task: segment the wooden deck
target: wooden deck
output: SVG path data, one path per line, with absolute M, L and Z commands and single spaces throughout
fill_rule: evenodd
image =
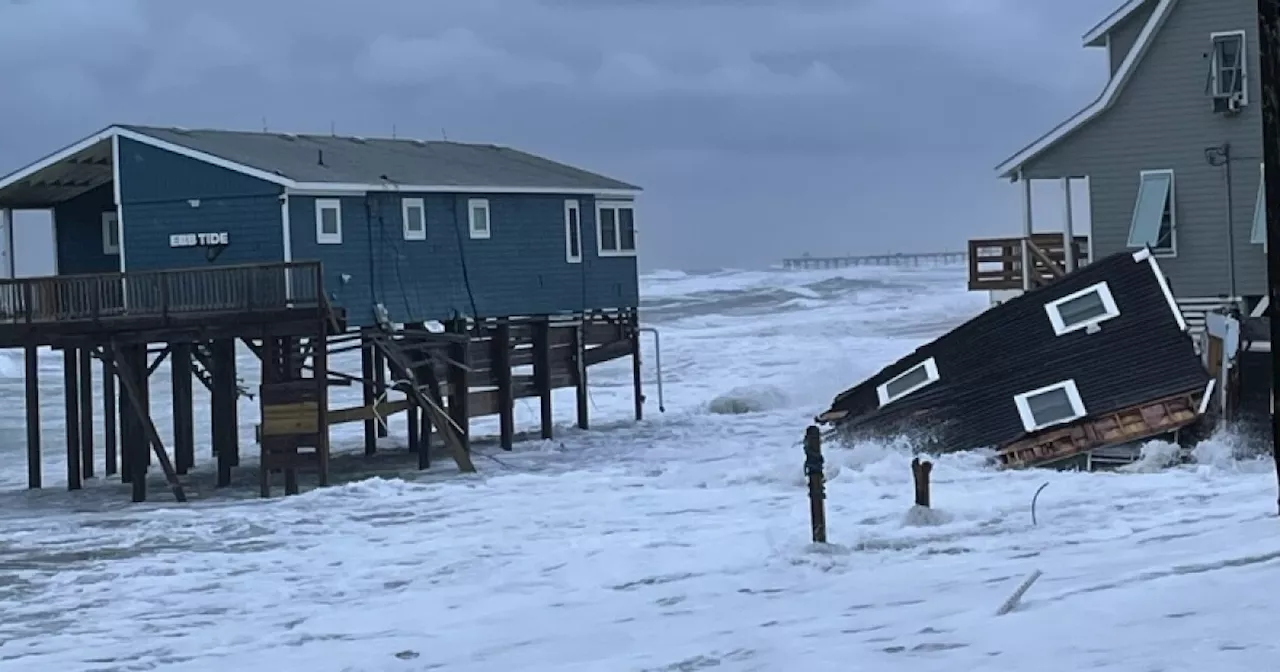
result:
M 992 290 L 1023 290 L 1023 237 L 1010 237 L 970 240 L 968 253 L 969 271 L 969 289 L 977 291 Z M 1066 249 L 1063 234 L 1044 233 L 1034 234 L 1026 240 L 1033 288 L 1053 282 L 1065 274 Z M 1076 236 L 1073 250 L 1077 267 L 1088 263 L 1088 236 Z

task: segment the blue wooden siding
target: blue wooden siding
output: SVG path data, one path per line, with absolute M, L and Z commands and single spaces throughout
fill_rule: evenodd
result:
M 109 183 L 58 205 L 54 208 L 57 267 L 58 274 L 105 273 L 119 271 L 119 254 L 105 254 L 104 249 L 102 213 L 115 211 L 113 186 Z
M 127 271 L 282 261 L 284 257 L 284 235 L 282 226 L 281 187 L 261 180 L 124 138 L 120 138 L 120 181 L 123 218 L 123 247 Z M 172 233 L 229 232 L 229 245 L 213 262 L 209 261 L 205 248 L 169 248 L 169 237 Z
M 326 288 L 336 303 L 346 308 L 352 325 L 372 325 L 375 304 L 382 303 L 394 322 L 432 320 L 477 314 L 481 317 L 552 314 L 596 308 L 633 307 L 639 303 L 636 257 L 598 257 L 596 252 L 595 205 L 591 197 L 550 195 L 450 194 L 379 193 L 341 198 L 342 244 L 316 243 L 316 200 L 323 197 L 293 195 L 289 199 L 293 259 L 324 261 Z M 564 211 L 566 199 L 578 199 L 581 214 L 583 262 L 567 262 Z M 403 235 L 401 198 L 423 198 L 426 210 L 427 239 L 406 241 Z M 491 238 L 470 239 L 467 204 L 470 198 L 486 198 L 490 205 Z

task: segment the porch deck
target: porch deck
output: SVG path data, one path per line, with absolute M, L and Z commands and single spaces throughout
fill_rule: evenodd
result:
M 1066 254 L 1065 235 L 1056 233 L 1039 233 L 1026 238 L 1018 237 L 979 239 L 970 240 L 968 253 L 969 269 L 969 289 L 974 291 L 997 290 L 1024 290 L 1023 263 L 1030 264 L 1032 287 L 1044 286 L 1066 274 Z M 1077 268 L 1088 263 L 1088 236 L 1074 236 L 1073 255 Z M 1024 261 L 1024 239 L 1029 257 Z

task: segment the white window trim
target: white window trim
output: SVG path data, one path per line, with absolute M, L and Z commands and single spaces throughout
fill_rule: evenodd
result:
M 635 214 L 634 201 L 618 201 L 596 200 L 596 235 L 598 257 L 634 257 L 637 253 L 635 249 L 624 250 L 617 247 L 610 249 L 603 248 L 602 224 L 601 211 L 608 209 L 614 209 L 615 211 L 632 210 L 633 240 L 635 236 Z M 621 233 L 620 218 L 615 213 L 615 243 L 620 246 L 621 242 Z
M 1056 335 L 1061 336 L 1076 331 L 1088 328 L 1119 316 L 1120 312 L 1106 280 L 1090 286 L 1049 302 L 1044 307 Z M 1100 316 L 1069 325 L 1066 324 L 1059 310 L 1059 306 L 1090 293 L 1098 293 L 1107 312 Z
M 340 199 L 316 199 L 315 206 L 316 244 L 342 244 L 342 211 Z M 323 212 L 328 209 L 337 210 L 337 234 L 326 234 L 323 229 Z
M 493 220 L 489 200 L 477 198 L 475 199 L 468 199 L 467 206 L 469 229 L 471 239 L 490 239 L 492 235 Z M 474 214 L 476 207 L 483 207 L 485 214 L 485 229 L 479 229 Z
M 1260 163 L 1260 179 L 1258 189 L 1255 200 L 1255 208 L 1251 225 L 1251 231 L 1250 242 L 1253 244 L 1259 244 L 1263 246 L 1264 253 L 1267 249 L 1267 235 L 1265 221 L 1265 188 L 1266 184 L 1265 173 L 1265 163 Z M 1257 240 L 1259 232 L 1261 235 L 1261 240 Z M 1259 222 L 1259 215 L 1262 215 L 1262 220 Z M 1262 224 L 1260 232 L 1258 223 Z
M 911 394 L 939 380 L 940 376 L 935 359 L 931 357 L 913 366 L 883 383 L 877 387 L 877 395 L 882 406 Z M 926 380 L 895 395 L 889 395 L 888 386 L 921 368 L 924 368 L 927 375 Z
M 110 210 L 101 212 L 102 238 L 103 251 L 104 255 L 116 255 L 120 253 L 120 234 L 118 213 L 114 210 Z M 111 242 L 111 234 L 114 229 L 116 236 L 116 242 L 113 246 Z
M 1135 200 L 1131 215 L 1131 221 L 1128 235 L 1131 240 L 1133 223 L 1132 216 L 1136 216 L 1143 183 L 1146 177 L 1150 175 L 1169 175 L 1168 193 L 1166 197 L 1170 215 L 1170 246 L 1166 249 L 1158 249 L 1152 248 L 1152 253 L 1158 257 L 1177 257 L 1178 227 L 1176 193 L 1176 177 L 1173 169 L 1152 169 L 1140 171 L 1139 190 Z M 1131 245 L 1129 247 L 1141 247 Z
M 403 238 L 407 241 L 417 241 L 426 240 L 426 215 L 424 199 L 420 198 L 403 198 L 401 202 L 402 204 L 402 218 Z M 422 227 L 418 230 L 412 230 L 409 226 L 409 211 L 414 208 L 418 208 L 420 215 L 419 222 Z
M 1246 106 L 1249 102 L 1250 78 L 1249 65 L 1248 40 L 1246 31 L 1242 30 L 1227 31 L 1210 33 L 1210 61 L 1211 93 L 1214 97 L 1218 97 L 1218 71 L 1216 41 L 1222 37 L 1238 37 L 1240 41 L 1240 71 L 1242 104 Z
M 1084 404 L 1074 379 L 1066 380 L 1023 393 L 1014 396 L 1014 401 L 1025 429 L 1029 432 L 1034 432 L 1049 427 L 1074 421 L 1087 415 Z M 1039 424 L 1035 421 L 1029 405 L 1029 399 L 1058 389 L 1065 390 L 1069 398 L 1073 411 L 1073 416 L 1066 418 L 1057 419 L 1047 423 Z
M 582 221 L 579 201 L 571 199 L 565 201 L 564 206 L 565 246 L 566 259 L 568 263 L 581 263 L 583 258 L 582 239 Z M 576 213 L 577 228 L 576 232 L 572 229 L 570 213 Z M 578 254 L 573 255 L 573 245 L 576 241 Z

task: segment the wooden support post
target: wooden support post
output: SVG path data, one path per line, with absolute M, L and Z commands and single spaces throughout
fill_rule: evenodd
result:
M 508 320 L 502 319 L 496 324 L 491 341 L 491 365 L 495 371 L 498 390 L 498 406 L 500 425 L 500 444 L 503 450 L 512 451 L 514 440 L 514 396 L 511 360 L 512 360 L 511 332 Z
M 643 393 L 642 378 L 641 344 L 638 311 L 632 311 L 628 317 L 628 330 L 631 346 L 631 350 L 633 386 L 633 395 L 634 413 L 636 421 L 643 421 L 643 406 L 645 398 Z
M 115 377 L 112 361 L 113 354 L 110 348 L 103 347 L 100 352 L 102 358 L 101 367 L 103 407 L 103 445 L 105 473 L 108 476 L 118 474 L 117 451 L 118 442 L 117 435 L 117 407 Z
M 93 350 L 89 348 L 81 348 L 78 352 L 79 360 L 78 365 L 79 419 L 79 432 L 81 444 L 81 474 L 84 480 L 95 478 L 94 449 L 94 431 L 93 412 L 94 408 L 93 387 Z
M 825 515 L 825 488 L 824 459 L 822 453 L 820 428 L 811 424 L 806 430 L 803 444 L 805 455 L 804 471 L 808 482 L 810 506 L 812 542 L 817 543 L 827 543 L 827 535 Z
M 374 407 L 375 403 L 381 392 L 376 386 L 375 377 L 375 370 L 377 354 L 371 343 L 366 340 L 361 349 L 361 354 L 363 397 L 363 406 L 370 408 Z M 380 421 L 372 416 L 364 421 L 364 452 L 366 456 L 371 456 L 377 453 L 377 439 L 381 430 Z M 362 340 L 367 337 L 362 333 Z
M 545 317 L 533 323 L 533 372 L 535 385 L 540 399 L 540 420 L 541 438 L 545 440 L 554 438 L 554 427 L 552 401 L 550 349 L 550 323 Z
M 220 339 L 212 342 L 210 352 L 213 369 L 210 373 L 212 381 L 211 401 L 212 441 L 217 458 L 218 468 L 217 487 L 225 487 L 231 484 L 231 469 L 239 463 L 237 395 L 235 348 L 235 340 Z
M 329 387 L 328 374 L 328 324 L 326 320 L 320 319 L 320 337 L 310 340 L 313 375 L 317 385 L 319 398 L 317 424 L 317 442 L 315 448 L 317 454 L 318 484 L 322 488 L 329 484 L 330 476 L 330 444 L 328 416 L 328 391 Z
M 135 395 L 128 394 L 129 385 L 125 378 L 131 375 L 145 376 L 147 365 L 145 344 L 131 344 L 110 346 L 112 364 L 120 387 L 119 412 L 122 481 L 132 485 L 132 498 L 134 502 L 146 501 L 146 488 L 148 461 L 140 455 L 146 448 L 144 431 L 141 426 L 140 415 L 148 412 L 148 406 L 143 404 L 145 400 L 137 398 L 141 393 L 136 380 L 132 381 Z M 134 409 L 135 404 L 139 406 L 140 411 Z
M 67 485 L 68 490 L 77 490 L 82 488 L 81 471 L 80 422 L 78 380 L 78 357 L 76 348 L 66 348 L 63 350 L 64 372 L 65 421 L 66 447 Z
M 581 324 L 574 328 L 572 348 L 572 376 L 575 384 L 577 421 L 577 427 L 584 430 L 589 429 L 589 395 L 585 354 L 586 350 L 586 324 L 588 317 L 583 315 Z
M 459 435 L 464 449 L 469 452 L 470 448 L 470 414 L 469 403 L 470 397 L 469 370 L 470 339 L 465 341 L 449 345 L 449 357 L 462 365 L 449 367 L 449 385 L 448 414 L 459 431 Z M 451 326 L 450 331 L 459 334 L 467 334 L 466 322 L 457 319 Z
M 374 375 L 375 387 L 379 395 L 387 389 L 387 361 L 384 353 L 375 349 L 374 353 Z M 384 423 L 379 423 L 376 428 L 377 438 L 384 438 L 388 437 L 389 427 Z
M 193 397 L 192 350 L 192 343 L 174 343 L 170 345 L 173 416 L 173 441 L 176 471 L 181 475 L 186 474 L 194 466 L 195 452 Z
M 162 441 L 149 413 L 148 395 L 145 390 L 149 376 L 146 367 L 145 345 L 139 347 L 141 367 L 134 367 L 121 356 L 122 348 L 118 345 L 114 348 L 117 369 L 120 373 L 121 384 L 137 422 L 141 425 L 143 431 L 163 471 L 176 500 L 180 502 L 186 502 L 187 498 Z M 145 475 L 135 474 L 134 489 L 135 494 L 141 491 L 142 499 L 135 497 L 135 501 L 145 501 Z M 135 459 L 135 464 L 143 464 L 142 459 Z
M 1260 63 L 1259 76 L 1261 90 L 1260 103 L 1266 236 L 1268 291 L 1271 306 L 1269 324 L 1271 334 L 1280 334 L 1280 0 L 1258 0 L 1259 54 Z M 1280 487 L 1280 414 L 1272 413 L 1272 451 L 1278 489 Z M 1273 354 L 1271 358 L 1271 400 L 1280 392 L 1280 357 Z M 1277 506 L 1280 511 L 1280 492 L 1277 492 Z M 1271 336 L 1273 344 L 1277 336 Z
M 416 406 L 410 405 L 405 411 L 407 426 L 407 446 L 409 452 L 420 456 L 426 449 L 422 446 L 420 412 Z M 410 399 L 413 397 L 406 395 Z
M 28 488 L 39 490 L 42 486 L 42 468 L 41 429 L 39 403 L 40 394 L 39 387 L 39 352 L 35 345 L 25 347 L 25 397 L 28 475 Z
M 911 464 L 914 486 L 914 497 L 915 505 L 926 508 L 930 508 L 931 504 L 930 489 L 930 476 L 933 464 L 929 461 L 922 461 L 918 458 L 914 458 Z

